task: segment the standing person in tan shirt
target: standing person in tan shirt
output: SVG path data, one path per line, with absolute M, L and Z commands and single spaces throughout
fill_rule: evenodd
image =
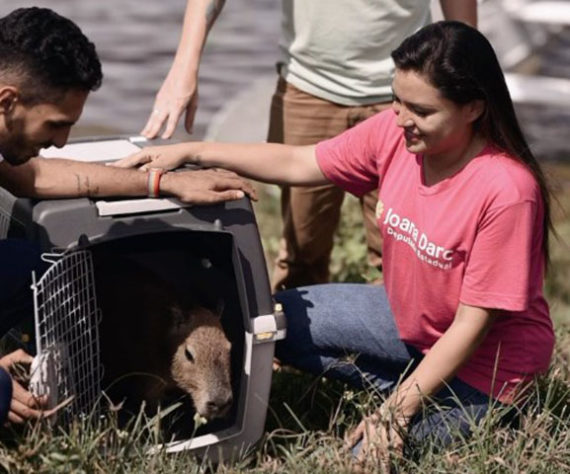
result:
M 430 2 L 426 0 L 314 0 L 310 2 L 299 0 L 282 0 L 281 58 L 278 63 L 279 76 L 271 107 L 268 141 L 293 145 L 309 145 L 334 136 L 390 106 L 392 97 L 391 84 L 394 67 L 389 53 L 405 38 L 430 22 Z M 273 276 L 273 290 L 326 282 L 329 278 L 329 264 L 334 232 L 338 225 L 344 192 L 330 184 L 307 188 L 283 186 L 282 193 L 283 234 Z M 186 130 L 191 133 L 198 100 L 197 86 L 200 58 L 207 35 L 224 5 L 224 0 L 188 0 L 180 42 L 172 66 L 155 100 L 153 111 L 141 133 L 148 138 L 155 138 L 163 128 L 162 139 L 171 137 L 180 118 L 184 112 Z M 382 265 L 381 238 L 375 226 L 376 193 L 372 192 L 361 198 L 367 238 L 369 264 L 380 269 Z M 477 19 L 477 0 L 440 0 L 444 16 L 447 20 L 459 20 L 476 27 Z

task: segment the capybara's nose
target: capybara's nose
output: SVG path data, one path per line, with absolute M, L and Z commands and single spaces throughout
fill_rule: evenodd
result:
M 233 401 L 233 397 L 231 391 L 227 394 L 222 394 L 207 402 L 207 408 L 210 413 L 219 416 L 223 415 L 230 407 Z

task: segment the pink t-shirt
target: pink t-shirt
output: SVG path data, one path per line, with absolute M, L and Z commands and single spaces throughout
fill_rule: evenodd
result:
M 454 175 L 432 186 L 423 185 L 422 156 L 407 152 L 402 130 L 397 127 L 393 111 L 387 110 L 336 137 L 319 143 L 316 150 L 318 164 L 326 177 L 342 188 L 358 196 L 379 187 L 379 202 L 376 215 L 383 238 L 383 265 L 386 290 L 402 340 L 426 353 L 452 323 L 460 302 L 468 305 L 502 310 L 480 346 L 457 374 L 463 381 L 505 402 L 510 401 L 518 384 L 547 369 L 553 349 L 554 337 L 548 306 L 542 294 L 544 259 L 542 248 L 543 207 L 539 187 L 531 173 L 520 163 L 489 146 Z

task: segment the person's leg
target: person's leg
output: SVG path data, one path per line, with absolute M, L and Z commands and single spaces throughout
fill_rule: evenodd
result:
M 312 373 L 342 380 L 356 387 L 371 387 L 379 391 L 385 391 L 394 385 L 412 362 L 414 351 L 401 341 L 383 287 L 363 284 L 324 284 L 288 290 L 275 294 L 275 300 L 282 304 L 287 318 L 287 337 L 276 344 L 276 356 L 281 362 Z
M 274 291 L 299 286 L 327 282 L 329 278 L 329 260 L 333 245 L 333 237 L 339 221 L 344 192 L 333 184 L 313 187 L 282 187 L 281 203 L 283 223 L 283 232 L 278 255 L 275 262 L 272 284 Z M 347 108 L 333 104 L 305 93 L 280 79 L 272 101 L 268 141 L 296 145 L 309 145 L 334 136 L 346 129 L 346 114 Z
M 383 286 L 359 284 L 324 284 L 288 290 L 275 294 L 275 300 L 282 304 L 287 318 L 287 337 L 276 344 L 276 357 L 282 362 L 304 371 L 344 381 L 358 388 L 370 388 L 387 394 L 402 378 L 413 370 L 423 357 L 415 348 L 406 345 L 400 339 Z M 426 409 L 411 419 L 407 439 L 407 449 L 432 441 L 439 446 L 444 446 L 461 437 L 466 438 L 491 409 L 508 410 L 505 406 L 456 377 L 432 398 L 437 404 L 427 404 Z M 355 456 L 359 449 L 358 445 L 354 447 Z
M 37 271 L 39 276 L 46 266 L 41 260 L 39 248 L 35 244 L 19 239 L 0 240 L 0 336 L 4 335 L 7 331 L 21 322 L 26 318 L 33 316 L 33 301 L 31 288 L 32 278 L 31 280 L 32 271 Z
M 280 241 L 278 255 L 275 262 L 272 285 L 273 292 L 282 289 L 328 282 L 329 278 L 329 261 L 333 246 L 333 238 L 340 219 L 340 211 L 345 193 L 339 188 L 333 185 L 305 187 L 282 187 L 281 204 L 283 223 L 283 235 Z
M 273 291 L 307 285 L 329 282 L 329 263 L 332 250 L 334 233 L 338 226 L 344 193 L 334 185 L 314 187 L 283 187 L 282 196 L 283 235 L 272 279 Z M 361 106 L 343 106 L 309 95 L 280 78 L 272 101 L 268 141 L 296 145 L 310 145 L 339 134 L 390 106 L 390 103 L 385 103 Z M 368 250 L 368 260 L 371 265 L 381 270 L 381 236 L 378 230 L 375 215 L 377 192 L 373 191 L 362 201 L 362 205 Z

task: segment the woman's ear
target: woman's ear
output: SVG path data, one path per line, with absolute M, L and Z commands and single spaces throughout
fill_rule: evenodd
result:
M 472 123 L 479 119 L 484 113 L 486 105 L 484 100 L 473 100 L 465 105 L 466 109 L 465 110 L 467 115 L 468 121 Z

